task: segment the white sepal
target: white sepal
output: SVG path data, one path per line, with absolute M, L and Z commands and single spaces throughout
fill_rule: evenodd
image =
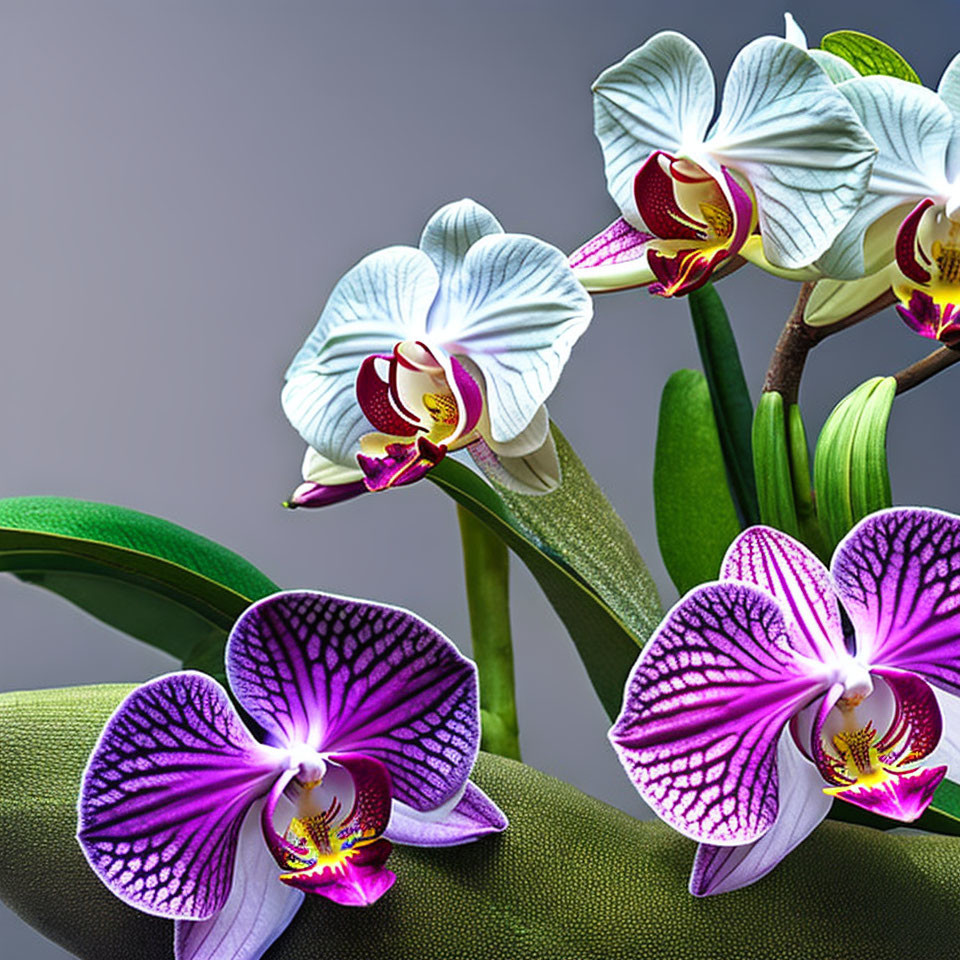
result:
M 879 149 L 866 191 L 860 205 L 826 254 L 818 260 L 817 266 L 825 276 L 840 279 L 854 279 L 874 272 L 893 257 L 896 234 L 902 217 L 886 225 L 882 236 L 874 238 L 872 256 L 867 259 L 864 248 L 867 231 L 890 211 L 905 204 L 910 208 L 925 197 L 942 197 L 948 187 L 945 176 L 946 151 L 953 134 L 953 119 L 948 109 L 936 94 L 914 83 L 887 76 L 867 76 L 843 83 L 837 89 L 848 99 Z
M 429 256 L 416 248 L 397 246 L 383 249 L 364 258 L 342 278 L 333 291 L 313 332 L 289 366 L 281 400 L 287 417 L 308 444 L 329 460 L 352 467 L 359 438 L 371 428 L 356 399 L 356 378 L 363 360 L 371 354 L 389 354 L 396 342 L 424 337 L 428 311 L 436 296 L 439 283 L 437 271 Z
M 204 921 L 176 921 L 174 939 L 175 960 L 258 960 L 287 927 L 302 904 L 306 894 L 279 881 L 279 869 L 268 851 L 260 829 L 260 815 L 264 800 L 260 800 L 252 806 L 243 822 L 238 842 L 231 892 L 225 905 L 219 913 Z
M 324 457 L 311 447 L 307 447 L 302 466 L 302 477 L 305 482 L 319 484 L 325 486 L 333 486 L 346 484 L 362 480 L 364 476 L 363 471 L 356 467 L 348 467 L 333 462 Z
M 786 40 L 804 50 L 808 50 L 808 42 L 804 31 L 800 27 L 790 12 L 784 12 L 785 30 L 784 36 Z
M 876 149 L 852 108 L 810 56 L 788 41 L 764 36 L 747 45 L 735 59 L 725 84 L 720 116 L 704 147 L 715 161 L 742 173 L 754 191 L 765 255 L 774 266 L 796 269 L 810 264 L 825 252 L 855 210 L 866 186 Z
M 650 154 L 658 150 L 679 154 L 700 145 L 715 110 L 715 86 L 712 71 L 704 55 L 694 43 L 679 33 L 668 31 L 657 34 L 618 63 L 605 70 L 594 83 L 594 128 L 603 152 L 608 190 L 627 221 L 638 229 L 644 229 L 634 198 L 634 179 L 637 171 Z
M 895 264 L 891 263 L 886 267 L 867 277 L 852 281 L 820 280 L 807 303 L 804 314 L 804 322 L 811 326 L 824 326 L 838 321 L 852 315 L 872 302 L 889 289 L 896 280 L 898 272 Z

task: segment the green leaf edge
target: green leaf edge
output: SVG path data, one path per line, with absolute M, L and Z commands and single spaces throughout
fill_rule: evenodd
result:
M 910 82 L 923 85 L 916 71 L 900 53 L 883 41 L 859 31 L 842 30 L 832 32 L 824 36 L 821 41 L 821 49 L 839 57 L 849 63 L 863 76 L 874 75 L 892 76 Z M 867 61 L 869 54 L 862 51 L 863 46 L 873 48 L 874 52 L 890 62 L 896 69 L 894 73 L 889 69 L 871 69 Z
M 595 691 L 611 721 L 618 716 L 621 708 L 624 684 L 645 640 L 634 633 L 624 620 L 596 592 L 589 583 L 546 546 L 533 539 L 510 512 L 494 489 L 467 467 L 449 458 L 445 459 L 427 474 L 431 481 L 493 530 L 527 566 L 566 626 L 585 666 Z M 588 596 L 592 603 L 619 628 L 628 642 L 613 652 L 613 659 L 597 665 L 588 638 L 579 637 L 567 623 L 568 615 L 559 608 L 562 597 L 555 598 L 553 591 L 545 582 L 540 564 L 569 580 L 571 585 Z

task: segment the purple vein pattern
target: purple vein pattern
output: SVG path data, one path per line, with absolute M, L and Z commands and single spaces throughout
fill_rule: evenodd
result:
M 168 675 L 139 687 L 118 707 L 93 751 L 80 790 L 78 839 L 90 864 L 111 892 L 138 909 L 185 922 L 212 921 L 207 927 L 180 929 L 178 960 L 202 960 L 207 942 L 235 942 L 258 957 L 289 921 L 299 902 L 276 891 L 283 884 L 348 905 L 369 905 L 389 889 L 396 876 L 384 866 L 392 845 L 384 836 L 394 804 L 404 809 L 407 842 L 428 845 L 469 842 L 482 833 L 505 829 L 506 820 L 491 800 L 466 786 L 480 744 L 476 669 L 445 636 L 405 610 L 310 592 L 280 593 L 252 605 L 240 618 L 227 641 L 227 671 L 235 696 L 267 732 L 269 743 L 261 745 L 247 730 L 224 689 L 207 675 L 189 671 Z M 238 857 L 241 828 L 248 817 L 244 850 Z M 426 817 L 437 829 L 420 830 L 417 821 Z M 265 890 L 251 900 L 247 890 Z
M 777 740 L 785 722 L 816 692 L 817 682 L 798 667 L 791 633 L 777 604 L 765 593 L 747 584 L 725 584 L 700 588 L 676 606 L 652 638 L 635 667 L 627 689 L 625 706 L 610 735 L 618 754 L 641 793 L 667 822 L 690 837 L 714 843 L 747 842 L 761 835 L 776 819 L 778 785 L 775 764 Z
M 960 517 L 931 510 L 894 510 L 868 517 L 839 545 L 831 567 L 838 591 L 856 630 L 860 656 L 870 662 L 917 672 L 953 694 L 960 692 Z
M 90 865 L 117 894 L 143 911 L 160 915 L 204 919 L 221 910 L 229 894 L 239 831 L 250 804 L 268 790 L 277 773 L 277 752 L 256 742 L 241 723 L 222 686 L 200 673 L 181 673 L 159 678 L 137 689 L 122 704 L 105 729 L 91 759 L 85 778 L 79 809 L 79 838 Z
M 834 797 L 901 822 L 912 822 L 926 810 L 949 765 L 919 766 L 936 748 L 938 759 L 960 765 L 951 736 L 943 737 L 944 716 L 928 680 L 950 693 L 960 694 L 960 517 L 924 509 L 900 508 L 880 512 L 861 521 L 837 548 L 830 571 L 803 545 L 773 528 L 753 527 L 736 538 L 722 561 L 720 581 L 693 589 L 673 608 L 641 654 L 628 683 L 623 710 L 609 735 L 629 776 L 656 813 L 680 831 L 703 842 L 691 881 L 691 892 L 699 896 L 745 886 L 767 873 L 818 824 Z M 853 625 L 853 636 L 844 635 L 843 609 Z
M 325 753 L 357 752 L 379 759 L 389 770 L 395 797 L 416 810 L 432 810 L 453 796 L 466 782 L 480 744 L 475 666 L 460 655 L 449 641 L 417 616 L 395 608 L 306 592 L 285 594 L 253 606 L 237 624 L 228 644 L 227 669 L 230 685 L 244 707 L 269 733 L 283 741 L 304 743 Z

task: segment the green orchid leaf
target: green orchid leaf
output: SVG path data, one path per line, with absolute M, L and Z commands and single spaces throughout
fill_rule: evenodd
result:
M 709 389 L 725 464 L 730 478 L 730 488 L 745 526 L 759 523 L 759 508 L 753 469 L 751 431 L 754 411 L 733 332 L 722 301 L 714 286 L 709 283 L 689 293 L 688 299 L 700 356 Z
M 855 31 L 844 30 L 829 33 L 820 40 L 822 49 L 839 57 L 851 64 L 860 75 L 882 75 L 895 77 L 914 83 L 920 84 L 921 80 L 916 72 L 897 51 L 884 42 L 865 34 Z
M 724 553 L 741 528 L 728 485 L 723 453 L 707 380 L 699 371 L 679 370 L 669 378 L 663 390 L 660 407 L 653 480 L 657 535 L 663 561 L 678 591 L 683 594 L 696 585 L 717 578 Z
M 464 846 L 441 849 L 395 848 L 389 865 L 399 876 L 394 887 L 372 908 L 345 908 L 311 895 L 269 953 L 270 960 L 300 960 L 320 956 L 348 960 L 631 960 L 641 956 L 667 960 L 770 960 L 771 956 L 809 960 L 899 960 L 920 955 L 931 960 L 953 960 L 960 937 L 960 917 L 955 904 L 960 875 L 960 846 L 953 837 L 892 834 L 833 821 L 824 824 L 768 876 L 745 890 L 704 899 L 693 899 L 686 890 L 695 844 L 658 822 L 641 822 L 525 765 L 482 754 L 473 778 L 507 813 L 511 824 L 505 833 Z M 0 897 L 29 923 L 83 960 L 173 960 L 173 922 L 144 915 L 112 896 L 89 869 L 74 838 L 76 797 L 83 766 L 104 722 L 131 687 L 116 685 L 0 695 Z
M 105 623 L 162 650 L 191 666 L 219 675 L 223 673 L 223 651 L 227 635 L 238 615 L 254 600 L 278 591 L 278 587 L 246 560 L 216 543 L 168 521 L 121 507 L 53 496 L 0 499 L 0 569 L 58 594 Z
M 612 720 L 620 711 L 625 680 L 645 641 L 663 616 L 656 587 L 628 531 L 557 427 L 551 425 L 562 469 L 562 482 L 557 490 L 544 495 L 524 495 L 493 487 L 468 468 L 447 458 L 427 475 L 451 497 L 493 529 L 527 566 L 569 631 L 599 699 Z
M 892 377 L 874 377 L 860 385 L 838 403 L 823 426 L 816 447 L 814 463 L 814 484 L 822 527 L 830 552 L 860 519 L 875 511 L 893 505 L 886 453 L 886 435 L 888 422 L 896 391 L 896 380 Z

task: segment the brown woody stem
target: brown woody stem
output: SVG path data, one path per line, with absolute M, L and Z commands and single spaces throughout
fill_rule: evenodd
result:
M 886 308 L 895 302 L 896 298 L 892 291 L 887 291 L 854 313 L 831 324 L 820 326 L 809 326 L 803 321 L 804 312 L 816 282 L 804 282 L 793 309 L 776 344 L 764 382 L 763 392 L 780 392 L 786 406 L 798 401 L 799 388 L 807 356 L 811 349 L 828 336 L 846 329 Z
M 898 372 L 895 376 L 897 383 L 896 394 L 899 395 L 924 382 L 943 370 L 960 361 L 960 350 L 948 347 L 941 347 L 922 359 Z

